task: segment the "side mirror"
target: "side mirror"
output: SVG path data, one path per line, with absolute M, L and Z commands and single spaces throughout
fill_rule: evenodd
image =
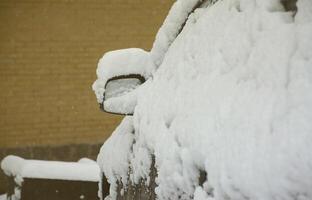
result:
M 101 110 L 109 113 L 125 115 L 132 115 L 136 106 L 137 98 L 137 94 L 140 89 L 138 87 L 144 83 L 151 75 L 155 67 L 155 66 L 150 57 L 150 53 L 141 49 L 135 48 L 128 49 L 125 49 L 112 51 L 105 53 L 98 63 L 97 74 L 97 78 L 92 87 L 96 95 L 97 100 L 100 105 Z
M 135 89 L 145 82 L 145 78 L 139 74 L 132 74 L 128 75 L 124 75 L 118 76 L 111 78 L 106 82 L 104 95 L 103 96 L 103 101 L 100 105 L 101 110 L 110 113 L 114 114 L 127 115 L 132 115 L 134 108 L 136 104 L 135 94 L 133 94 Z

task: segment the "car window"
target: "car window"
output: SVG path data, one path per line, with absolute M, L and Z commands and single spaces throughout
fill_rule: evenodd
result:
M 187 18 L 182 25 L 176 36 L 177 38 L 178 36 L 183 30 L 186 24 L 189 19 L 189 17 L 197 10 L 195 9 L 202 8 L 207 8 L 207 7 L 212 5 L 216 2 L 218 1 L 216 0 L 202 0 L 204 1 L 200 1 L 197 3 L 189 14 Z
M 174 41 L 183 30 L 190 16 L 196 9 L 201 8 L 208 7 L 212 5 L 219 0 L 179 0 L 173 5 L 168 14 L 163 24 L 160 28 L 156 36 L 155 41 L 151 50 L 151 56 L 152 60 L 156 66 L 156 69 L 162 63 L 163 59 L 169 48 Z

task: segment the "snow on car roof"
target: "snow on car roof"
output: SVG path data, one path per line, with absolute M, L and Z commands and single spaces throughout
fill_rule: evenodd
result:
M 99 166 L 95 163 L 88 160 L 84 159 L 79 162 L 66 162 L 54 161 L 32 160 L 28 160 L 15 156 L 11 155 L 4 158 L 1 163 L 1 167 L 6 175 L 15 177 L 16 183 L 21 184 L 24 178 L 52 179 L 61 180 L 68 180 L 85 181 L 98 182 L 100 178 L 100 173 Z

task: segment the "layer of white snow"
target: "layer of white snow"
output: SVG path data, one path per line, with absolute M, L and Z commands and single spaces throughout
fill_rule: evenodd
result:
M 97 162 L 91 159 L 87 158 L 82 158 L 78 160 L 78 163 L 91 164 L 97 164 Z
M 138 74 L 142 75 L 146 79 L 150 76 L 154 68 L 154 66 L 151 60 L 149 53 L 141 49 L 133 48 L 131 49 L 127 49 L 112 51 L 105 54 L 100 60 L 98 64 L 97 73 L 97 79 L 94 83 L 92 87 L 95 92 L 98 102 L 102 104 L 105 90 L 105 86 L 108 80 L 114 77 L 122 75 Z
M 5 194 L 1 195 L 0 196 L 0 200 L 7 200 L 7 195 Z
M 125 117 L 114 133 L 105 143 L 102 147 L 99 154 L 97 161 L 100 165 L 101 169 L 105 174 L 110 185 L 110 194 L 116 198 L 116 194 L 117 182 L 118 180 L 125 184 L 127 183 L 129 166 L 131 155 L 132 150 L 131 149 L 134 142 L 134 131 L 132 117 Z M 100 196 L 103 192 L 99 192 Z
M 295 16 L 290 12 L 285 12 L 279 0 L 221 0 L 210 7 L 197 10 L 189 19 L 183 31 L 171 45 L 160 66 L 149 82 L 138 93 L 138 100 L 133 119 L 127 117 L 104 145 L 98 158 L 101 167 L 111 184 L 111 198 L 116 198 L 116 181 L 121 179 L 124 185 L 131 167 L 130 180 L 136 184 L 140 178 L 148 178 L 152 155 L 155 156 L 158 173 L 156 192 L 158 199 L 171 199 L 222 200 L 226 199 L 279 200 L 312 200 L 312 49 L 312 0 L 298 0 L 297 5 L 298 10 Z M 198 182 L 200 169 L 207 171 L 207 180 L 201 187 Z M 175 5 L 190 4 L 196 1 L 180 0 Z M 188 11 L 176 13 L 183 18 Z M 160 52 L 162 48 L 155 44 L 156 51 Z M 155 43 L 162 40 L 159 35 Z
M 218 0 L 179 0 L 174 3 L 167 16 L 163 24 L 157 33 L 153 47 L 151 50 L 151 58 L 155 65 L 155 66 L 159 66 L 162 62 L 166 53 L 173 42 L 181 31 L 186 21 L 195 8 L 200 6 L 201 4 L 207 7 L 211 5 Z
M 100 170 L 98 165 L 94 162 L 86 161 L 86 159 L 82 160 L 79 162 L 65 162 L 53 161 L 31 160 L 26 160 L 22 158 L 16 156 L 10 155 L 3 159 L 1 163 L 1 167 L 4 172 L 7 176 L 12 176 L 15 178 L 15 182 L 20 185 L 23 181 L 23 178 L 53 179 L 60 180 L 76 180 L 87 181 L 98 182 L 100 178 Z
M 159 66 L 162 62 L 166 52 L 168 51 L 168 49 L 179 33 L 189 15 L 196 6 L 201 0 L 181 0 L 175 2 L 169 12 L 163 24 L 160 28 L 156 36 L 156 38 L 151 51 L 151 56 L 156 65 Z

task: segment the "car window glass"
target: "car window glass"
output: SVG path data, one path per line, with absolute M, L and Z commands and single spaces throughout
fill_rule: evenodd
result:
M 150 52 L 150 56 L 156 68 L 157 68 L 161 65 L 166 54 L 169 48 L 185 27 L 186 23 L 190 18 L 190 16 L 196 9 L 210 7 L 219 0 L 179 0 L 173 5 L 168 14 L 163 24 L 160 28 L 156 35 L 156 37 L 152 48 Z
M 192 12 L 190 12 L 188 17 L 184 23 L 182 25 L 177 35 L 177 37 L 178 37 L 180 33 L 181 33 L 185 26 L 187 22 L 190 18 L 190 16 L 197 10 L 195 9 L 202 8 L 207 8 L 207 7 L 212 5 L 219 0 L 202 0 L 204 1 L 200 1 L 193 9 Z

